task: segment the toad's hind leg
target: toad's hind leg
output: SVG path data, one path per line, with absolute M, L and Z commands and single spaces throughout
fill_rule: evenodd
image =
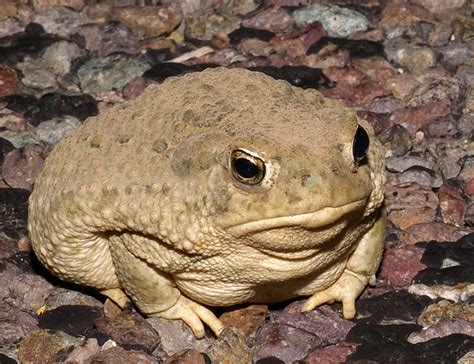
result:
M 110 236 L 110 249 L 114 263 L 116 274 L 124 290 L 136 305 L 144 314 L 168 319 L 181 319 L 189 326 L 197 338 L 204 338 L 204 321 L 218 337 L 224 326 L 210 310 L 182 295 L 171 276 L 155 268 L 142 259 L 135 256 L 127 247 L 127 238 L 131 238 L 127 234 Z

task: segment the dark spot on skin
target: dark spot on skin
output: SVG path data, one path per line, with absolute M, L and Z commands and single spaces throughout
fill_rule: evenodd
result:
M 185 176 L 189 174 L 192 166 L 192 161 L 190 158 L 186 158 L 180 160 L 175 163 L 172 164 L 172 169 L 174 173 L 178 176 Z
M 207 84 L 203 84 L 200 86 L 201 90 L 208 91 L 210 91 L 214 90 L 214 86 Z
M 304 170 L 302 171 L 301 172 L 301 186 L 304 187 L 305 187 L 307 182 L 311 177 L 311 173 L 310 175 L 309 171 Z
M 195 123 L 195 121 L 197 118 L 197 116 L 194 111 L 190 110 L 185 110 L 183 114 L 182 119 L 184 123 Z
M 101 145 L 101 138 L 99 136 L 95 136 L 90 142 L 91 149 L 92 148 L 94 148 L 99 149 Z
M 220 186 L 215 189 L 214 194 L 214 207 L 216 212 L 218 213 L 222 213 L 227 212 L 229 207 L 228 203 L 231 198 L 231 196 L 226 188 Z
M 246 84 L 245 86 L 245 90 L 250 93 L 257 92 L 259 90 L 258 86 L 257 86 L 254 84 Z
M 153 151 L 159 154 L 161 154 L 167 150 L 168 146 L 167 142 L 163 138 L 159 138 L 161 139 L 158 139 L 153 143 L 152 148 Z
M 168 184 L 165 183 L 163 184 L 161 189 L 163 194 L 166 195 L 168 194 L 171 188 L 170 187 Z
M 131 138 L 131 136 L 129 135 L 120 135 L 118 139 L 119 144 L 125 144 L 129 142 Z

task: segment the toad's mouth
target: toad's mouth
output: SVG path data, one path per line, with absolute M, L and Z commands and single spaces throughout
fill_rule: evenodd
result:
M 241 237 L 250 234 L 265 231 L 272 229 L 279 228 L 296 226 L 308 229 L 316 229 L 333 224 L 343 216 L 351 212 L 362 209 L 366 203 L 366 199 L 355 201 L 339 207 L 326 207 L 313 212 L 295 215 L 283 216 L 253 221 L 227 227 L 225 230 L 235 237 Z

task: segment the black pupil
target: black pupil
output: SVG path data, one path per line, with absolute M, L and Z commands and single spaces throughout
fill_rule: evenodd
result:
M 242 177 L 248 179 L 253 178 L 257 176 L 259 172 L 257 165 L 250 160 L 245 158 L 239 158 L 234 161 L 234 170 Z
M 353 148 L 353 152 L 354 160 L 358 161 L 359 160 L 363 159 L 366 155 L 367 150 L 369 146 L 369 138 L 367 133 L 363 128 L 359 126 L 356 131 L 356 133 L 354 139 Z

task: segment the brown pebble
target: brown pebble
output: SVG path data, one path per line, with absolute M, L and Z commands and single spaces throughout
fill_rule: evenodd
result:
M 21 238 L 20 238 L 17 243 L 17 247 L 19 251 L 24 252 L 32 252 L 31 241 L 28 236 L 27 238 L 26 236 Z
M 231 311 L 223 313 L 219 318 L 226 327 L 236 327 L 240 329 L 247 336 L 253 333 L 256 329 L 262 325 L 265 320 L 265 318 L 269 311 L 267 305 L 251 305 L 244 308 Z

